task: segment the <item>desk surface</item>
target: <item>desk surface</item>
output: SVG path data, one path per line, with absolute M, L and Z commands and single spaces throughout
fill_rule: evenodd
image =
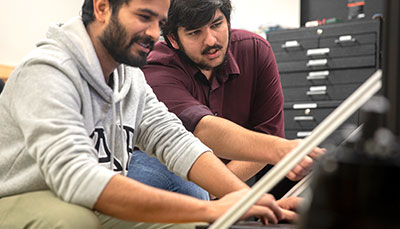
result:
M 9 76 L 14 69 L 14 67 L 10 66 L 8 66 L 0 64 L 0 79 L 1 79 L 5 82 L 6 82 Z
M 296 229 L 297 227 L 297 225 L 293 224 L 280 224 L 264 225 L 260 222 L 246 221 L 241 221 L 231 226 L 230 229 Z M 197 226 L 196 229 L 204 229 L 208 228 L 208 225 L 204 225 L 200 226 Z

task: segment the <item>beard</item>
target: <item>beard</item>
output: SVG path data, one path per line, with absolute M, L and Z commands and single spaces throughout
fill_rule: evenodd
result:
M 136 34 L 131 38 L 128 37 L 127 31 L 124 27 L 119 21 L 116 15 L 112 15 L 110 22 L 105 29 L 103 33 L 99 38 L 99 39 L 112 58 L 119 63 L 124 64 L 135 67 L 140 67 L 146 64 L 146 59 L 149 52 L 147 53 L 139 51 L 138 53 L 134 54 L 130 51 L 132 45 L 139 42 L 148 46 L 151 51 L 154 47 L 154 41 L 151 37 L 145 36 L 141 36 Z M 129 38 L 131 40 L 128 42 Z

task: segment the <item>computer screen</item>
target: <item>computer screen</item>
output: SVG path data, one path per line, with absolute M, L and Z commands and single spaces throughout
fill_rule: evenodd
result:
M 393 135 L 400 136 L 400 70 L 400 57 L 399 59 L 400 51 L 400 1 L 396 0 L 385 0 L 383 23 L 383 33 L 382 42 L 383 50 L 382 55 L 383 79 L 382 77 L 383 85 L 383 94 L 389 101 L 390 105 L 390 109 L 385 118 L 383 125 L 392 131 Z

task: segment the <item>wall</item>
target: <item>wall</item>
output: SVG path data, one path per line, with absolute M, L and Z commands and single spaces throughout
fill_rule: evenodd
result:
M 0 64 L 15 66 L 19 63 L 24 56 L 31 50 L 35 48 L 35 44 L 43 38 L 44 38 L 48 27 L 52 22 L 62 22 L 75 15 L 79 15 L 81 6 L 83 2 L 82 0 L 0 0 Z
M 35 47 L 36 42 L 44 38 L 49 24 L 53 22 L 62 22 L 75 15 L 79 15 L 81 6 L 83 2 L 82 0 L 35 0 L 31 1 L 25 0 L 0 0 L 0 64 L 13 66 L 17 65 L 26 54 Z M 288 27 L 295 27 L 299 25 L 300 15 L 300 0 L 232 0 L 234 8 L 232 15 L 232 28 L 244 28 L 252 31 L 256 31 L 260 25 L 273 24 L 279 23 Z
M 251 31 L 257 31 L 260 26 L 269 26 L 280 25 L 286 28 L 295 28 L 299 27 L 300 23 L 300 0 L 231 0 L 234 8 L 232 14 L 231 18 L 232 28 L 243 28 L 247 29 Z

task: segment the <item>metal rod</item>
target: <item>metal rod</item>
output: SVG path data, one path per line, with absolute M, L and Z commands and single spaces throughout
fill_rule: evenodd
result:
M 227 229 L 233 224 L 256 202 L 267 192 L 271 190 L 279 181 L 315 147 L 327 137 L 378 91 L 381 87 L 381 79 L 382 71 L 378 70 L 354 92 L 313 130 L 312 134 L 306 138 L 280 161 L 254 185 L 250 191 L 224 214 L 211 225 L 208 229 Z
M 293 196 L 298 196 L 302 194 L 310 185 L 312 180 L 313 172 L 311 172 L 305 177 L 301 180 L 286 193 L 282 198 L 287 198 Z M 363 124 L 362 124 L 358 127 L 348 136 L 346 138 L 340 145 L 344 144 L 345 142 L 350 140 L 359 134 L 362 128 Z

